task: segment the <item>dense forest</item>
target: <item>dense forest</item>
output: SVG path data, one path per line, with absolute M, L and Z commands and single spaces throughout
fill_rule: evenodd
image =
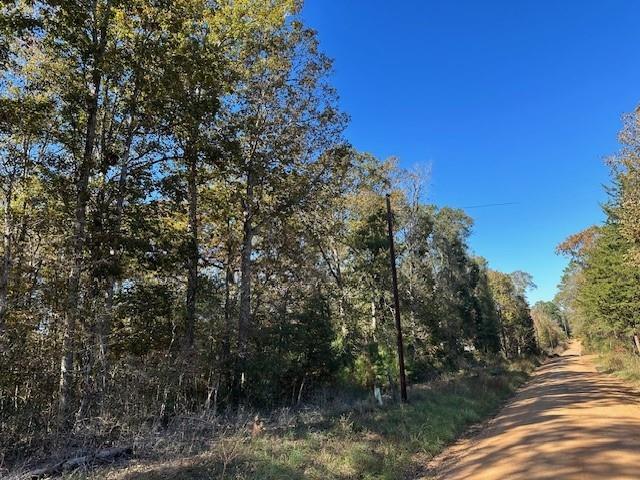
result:
M 624 116 L 622 129 L 619 134 L 620 150 L 608 159 L 612 180 L 607 188 L 608 200 L 603 207 L 606 218 L 603 224 L 592 226 L 571 236 L 558 246 L 558 251 L 569 257 L 570 261 L 565 271 L 555 303 L 565 314 L 587 347 L 595 351 L 640 354 L 640 141 L 640 107 L 633 112 Z
M 7 458 L 26 453 L 64 432 L 78 432 L 98 423 L 110 425 L 155 420 L 161 425 L 178 413 L 295 404 L 321 388 L 349 386 L 395 392 L 398 372 L 387 232 L 385 195 L 392 195 L 401 309 L 409 382 L 423 381 L 490 356 L 516 357 L 559 342 L 567 332 L 563 319 L 579 283 L 582 308 L 594 322 L 579 329 L 592 340 L 628 336 L 636 329 L 638 234 L 638 139 L 631 120 L 624 136 L 628 148 L 615 164 L 619 185 L 608 223 L 575 241 L 561 309 L 539 304 L 531 313 L 524 294 L 532 284 L 528 274 L 495 272 L 467 246 L 473 220 L 461 210 L 426 204 L 423 176 L 354 149 L 343 136 L 348 119 L 330 82 L 332 62 L 320 51 L 316 34 L 301 21 L 298 0 L 4 0 L 0 12 L 0 179 L 2 244 L 0 266 L 0 449 Z M 602 295 L 615 295 L 616 306 L 603 306 Z

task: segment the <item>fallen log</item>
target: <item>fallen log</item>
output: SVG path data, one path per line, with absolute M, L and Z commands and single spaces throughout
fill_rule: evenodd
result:
M 61 474 L 61 473 L 96 464 L 110 463 L 124 456 L 132 455 L 133 451 L 133 447 L 114 447 L 97 451 L 90 454 L 70 458 L 54 464 L 31 471 L 24 477 L 32 480 L 36 480 Z
M 100 451 L 95 454 L 95 460 L 101 463 L 107 463 L 112 461 L 120 457 L 132 455 L 133 451 L 133 447 L 114 447 L 106 449 Z

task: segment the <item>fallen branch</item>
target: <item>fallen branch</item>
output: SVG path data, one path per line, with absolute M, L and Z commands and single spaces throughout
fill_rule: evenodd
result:
M 100 464 L 109 463 L 121 457 L 130 455 L 134 452 L 132 447 L 115 447 L 98 451 L 91 454 L 70 458 L 54 464 L 34 470 L 27 474 L 24 478 L 34 480 L 57 475 L 67 471 L 71 471 L 82 467 L 94 464 Z

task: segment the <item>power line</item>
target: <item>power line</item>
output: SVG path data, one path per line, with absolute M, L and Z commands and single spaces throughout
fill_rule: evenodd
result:
M 503 206 L 516 205 L 521 203 L 519 202 L 508 202 L 504 203 L 498 203 L 486 204 L 467 206 L 461 207 L 462 209 L 483 208 L 492 207 Z

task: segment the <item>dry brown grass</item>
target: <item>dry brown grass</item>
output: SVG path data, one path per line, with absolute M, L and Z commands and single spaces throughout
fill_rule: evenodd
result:
M 458 436 L 467 426 L 489 416 L 525 379 L 533 367 L 532 361 L 454 375 L 410 389 L 410 405 L 387 404 L 379 408 L 373 399 L 338 399 L 321 407 L 308 405 L 296 410 L 284 408 L 256 418 L 256 411 L 243 411 L 230 415 L 216 415 L 209 413 L 175 416 L 163 430 L 153 423 L 139 427 L 137 431 L 121 429 L 115 442 L 131 442 L 135 451 L 134 459 L 109 466 L 66 473 L 62 479 L 76 480 L 263 479 L 401 479 L 418 477 L 427 460 Z M 256 422 L 261 426 L 256 434 Z

